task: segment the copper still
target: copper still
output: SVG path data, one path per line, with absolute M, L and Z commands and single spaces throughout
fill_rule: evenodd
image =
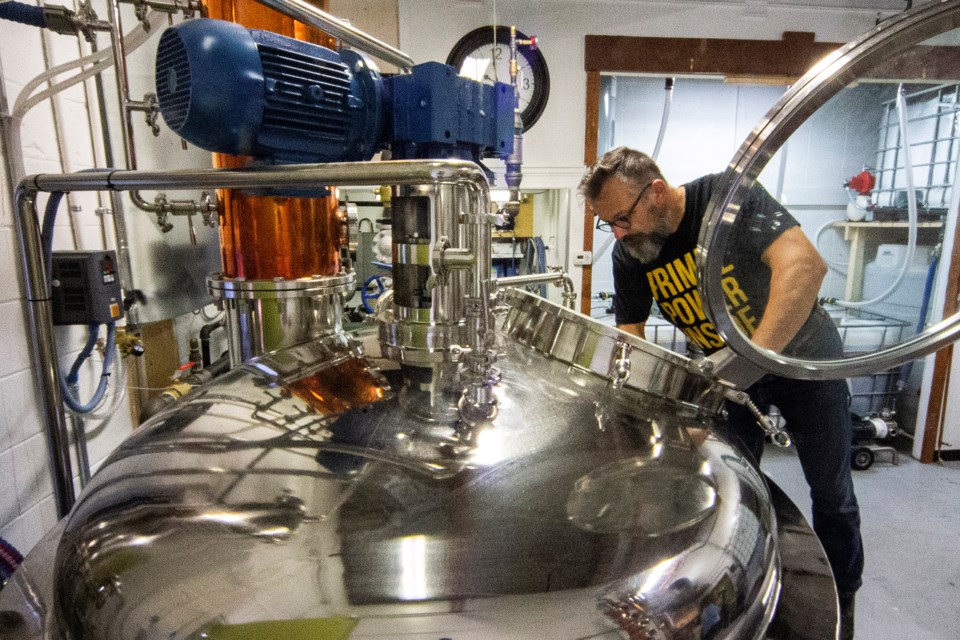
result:
M 257 355 L 340 329 L 343 298 L 353 293 L 354 273 L 341 258 L 341 248 L 347 247 L 346 226 L 340 216 L 336 189 L 324 190 L 319 184 L 316 196 L 256 194 L 239 190 L 220 190 L 218 207 L 221 229 L 222 272 L 208 277 L 208 287 L 213 297 L 222 303 L 226 312 L 232 366 Z M 208 16 L 334 48 L 336 41 L 329 36 L 251 0 L 212 0 L 207 4 Z M 214 166 L 228 169 L 248 166 L 252 159 L 214 153 Z

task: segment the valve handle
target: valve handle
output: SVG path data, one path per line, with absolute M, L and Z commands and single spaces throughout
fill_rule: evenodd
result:
M 363 309 L 368 313 L 374 313 L 374 309 L 370 306 L 369 301 L 378 299 L 387 289 L 383 281 L 382 276 L 375 274 L 366 279 L 361 290 L 361 298 Z M 376 284 L 376 290 L 370 291 L 368 289 L 371 284 Z

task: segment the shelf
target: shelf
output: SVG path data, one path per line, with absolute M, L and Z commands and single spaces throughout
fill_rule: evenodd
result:
M 833 227 L 843 229 L 845 240 L 850 242 L 850 251 L 844 295 L 844 299 L 852 301 L 861 299 L 863 287 L 863 278 L 867 248 L 874 248 L 880 244 L 894 242 L 904 243 L 906 241 L 909 223 L 905 221 L 887 222 L 867 221 L 842 221 L 833 223 Z M 943 222 L 919 222 L 917 244 L 930 244 L 938 241 Z

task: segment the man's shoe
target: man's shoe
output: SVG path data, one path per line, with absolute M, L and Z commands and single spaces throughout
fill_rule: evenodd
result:
M 839 593 L 840 629 L 839 640 L 853 640 L 854 636 L 855 608 L 855 593 Z

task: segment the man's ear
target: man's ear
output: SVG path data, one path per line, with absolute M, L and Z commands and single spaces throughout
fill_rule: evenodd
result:
M 667 184 L 662 178 L 657 178 L 650 182 L 650 191 L 654 194 L 654 198 L 658 204 L 662 203 L 662 199 L 667 190 Z

